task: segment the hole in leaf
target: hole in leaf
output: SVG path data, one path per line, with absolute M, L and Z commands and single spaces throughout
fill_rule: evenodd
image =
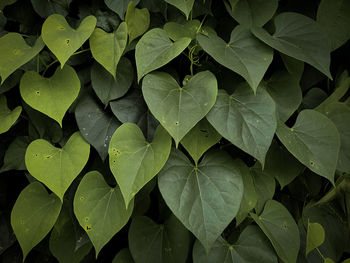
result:
M 86 231 L 90 231 L 92 228 L 92 226 L 88 225 L 86 227 Z
M 67 39 L 65 40 L 67 45 L 71 44 L 70 43 L 70 39 Z
M 36 95 L 40 95 L 40 91 L 35 91 Z
M 175 125 L 179 125 L 179 124 L 178 120 L 176 123 L 175 121 Z

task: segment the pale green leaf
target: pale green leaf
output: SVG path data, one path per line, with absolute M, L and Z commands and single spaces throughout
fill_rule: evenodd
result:
M 306 255 L 307 255 L 314 249 L 320 246 L 324 242 L 325 238 L 325 232 L 321 224 L 317 223 L 312 223 L 308 222 L 307 234 L 306 241 Z
M 155 72 L 147 75 L 143 80 L 142 89 L 143 95 L 150 111 L 155 117 L 174 139 L 177 146 L 184 137 L 202 118 L 206 116 L 215 103 L 217 92 L 217 81 L 215 75 L 208 71 L 203 71 L 195 75 L 181 88 L 174 78 L 167 73 L 159 72 Z
M 212 30 L 208 31 L 206 35 L 202 33 L 198 34 L 197 37 L 199 44 L 203 49 L 219 63 L 240 75 L 247 81 L 255 94 L 259 84 L 272 61 L 273 55 L 273 50 L 253 36 L 248 29 L 243 26 L 236 26 L 232 32 L 229 44 L 219 37 Z
M 97 151 L 104 162 L 108 154 L 108 149 L 111 137 L 115 131 L 121 124 L 110 112 L 105 111 L 102 107 L 90 93 L 90 95 L 86 94 L 85 96 L 81 97 L 76 107 L 75 112 L 75 118 L 80 131 L 85 140 L 91 144 Z
M 340 147 L 340 137 L 336 127 L 328 118 L 314 110 L 302 110 L 298 116 L 295 124 L 292 128 L 288 128 L 285 124 L 281 123 L 278 124 L 277 135 L 286 148 L 303 164 L 306 166 L 312 171 L 326 178 L 334 184 L 334 175 L 338 160 L 338 155 Z
M 95 248 L 96 254 L 96 258 L 101 250 L 117 232 L 119 232 L 128 221 L 132 213 L 134 203 L 132 199 L 127 210 L 125 207 L 124 202 L 120 189 L 118 187 L 112 188 L 106 183 L 102 175 L 98 171 L 93 171 L 86 174 L 79 185 L 74 198 L 74 213 L 77 218 L 80 225 L 81 225 L 88 235 Z
M 117 76 L 117 67 L 120 59 L 125 49 L 127 42 L 127 38 L 128 30 L 126 22 L 122 22 L 117 29 L 112 33 L 108 33 L 97 27 L 92 34 L 89 40 L 91 52 L 96 61 L 100 63 L 116 80 Z
M 278 0 L 239 0 L 237 1 L 231 1 L 233 4 L 230 9 L 230 14 L 236 21 L 242 25 L 250 27 L 251 25 L 262 26 L 268 22 L 273 16 L 277 9 L 278 5 Z
M 91 80 L 92 86 L 96 94 L 104 105 L 106 105 L 111 101 L 119 98 L 125 95 L 131 86 L 134 78 L 134 69 L 129 59 L 122 57 L 119 62 L 117 67 L 116 76 L 115 80 L 103 67 L 96 63 L 94 63 L 91 69 Z
M 25 156 L 25 164 L 30 174 L 35 178 L 43 183 L 62 200 L 65 192 L 84 167 L 88 160 L 90 151 L 90 145 L 84 140 L 79 132 L 75 132 L 69 139 L 63 148 L 57 148 L 45 140 L 41 139 L 34 140 L 28 147 Z
M 300 105 L 302 101 L 302 92 L 299 84 L 297 80 L 293 76 L 286 72 L 280 72 L 276 71 L 269 80 L 265 82 L 266 89 L 275 102 L 279 120 L 283 122 L 287 121 L 292 114 L 297 110 Z
M 11 213 L 11 224 L 17 239 L 23 251 L 23 261 L 31 250 L 47 235 L 54 225 L 59 215 L 62 205 L 59 198 L 53 194 L 48 194 L 44 186 L 38 182 L 34 182 L 27 186 L 19 195 Z
M 169 156 L 171 148 L 171 139 L 167 132 L 160 126 L 157 128 L 152 142 L 147 142 L 139 127 L 133 123 L 125 123 L 116 130 L 111 139 L 108 152 L 110 168 L 119 186 L 125 202 L 125 206 L 128 207 L 130 202 L 141 188 L 155 176 L 162 168 L 166 162 Z
M 138 77 L 138 82 L 145 75 L 150 72 L 159 68 L 165 65 L 181 54 L 182 51 L 190 44 L 191 40 L 190 38 L 181 38 L 174 42 L 170 40 L 165 30 L 159 28 L 155 28 L 147 32 L 139 41 L 136 46 L 135 55 Z
M 193 262 L 196 263 L 255 263 L 278 263 L 277 257 L 267 238 L 263 235 L 265 234 L 256 226 L 250 225 L 244 229 L 235 243 L 231 245 L 221 237 L 219 237 L 213 246 L 208 255 L 206 255 L 204 248 L 197 240 L 195 243 L 193 251 Z
M 277 126 L 276 113 L 276 107 L 274 101 L 264 89 L 260 88 L 255 96 L 246 83 L 237 88 L 232 95 L 228 95 L 225 90 L 219 90 L 216 103 L 207 116 L 208 120 L 212 125 L 222 136 L 241 149 L 256 158 L 264 167 L 265 157 L 273 138 Z
M 96 26 L 97 19 L 93 16 L 87 16 L 81 23 L 77 29 L 72 29 L 63 16 L 58 14 L 53 14 L 48 17 L 43 24 L 42 29 L 42 36 L 43 40 L 47 46 L 57 58 L 61 64 L 61 69 L 63 67 L 72 54 L 82 46 L 86 40 L 90 37 L 94 30 Z
M 190 154 L 196 164 L 201 157 L 207 150 L 220 141 L 221 136 L 211 125 L 206 119 L 203 119 L 195 125 L 185 136 L 181 141 L 181 143 L 184 147 Z
M 278 202 L 274 200 L 269 200 L 265 205 L 263 212 L 259 216 L 255 214 L 250 214 L 254 220 L 259 226 L 268 238 L 273 246 L 278 255 L 283 262 L 290 263 L 296 263 L 297 258 L 300 245 L 300 240 L 298 226 L 289 212 L 283 205 Z
M 150 23 L 150 14 L 147 8 L 140 9 L 136 8 L 134 3 L 131 1 L 128 6 L 127 13 L 126 11 L 125 21 L 127 25 L 127 29 L 129 37 L 129 43 L 130 43 L 135 39 L 145 33 L 149 27 Z
M 80 81 L 74 69 L 67 65 L 61 69 L 58 67 L 53 76 L 46 78 L 33 71 L 27 71 L 21 79 L 20 86 L 20 93 L 23 99 L 28 105 L 55 120 L 62 126 L 62 121 L 65 114 L 68 109 L 77 97 L 80 90 Z
M 7 101 L 5 96 L 4 95 L 0 95 L 0 134 L 3 133 L 7 132 L 17 120 L 21 114 L 22 108 L 21 106 L 17 106 L 14 110 L 11 111 L 7 106 Z
M 331 79 L 333 79 L 329 70 L 330 64 L 330 43 L 327 37 L 318 23 L 310 18 L 298 13 L 284 12 L 275 17 L 274 22 L 276 28 L 274 34 L 270 35 L 265 29 L 256 26 L 252 27 L 253 34 L 262 41 L 280 52 L 309 64 L 317 69 Z
M 25 41 L 21 35 L 17 33 L 9 33 L 0 38 L 0 58 L 1 56 L 0 65 L 0 70 L 1 84 L 3 84 L 6 78 L 11 75 L 14 71 L 32 59 L 43 49 L 45 45 L 41 37 L 38 38 L 33 46 L 29 46 Z
M 347 0 L 322 0 L 319 5 L 317 12 L 317 22 L 320 24 L 327 34 L 331 41 L 331 46 L 332 50 L 337 49 L 348 41 L 350 37 L 350 15 L 349 17 L 350 9 L 350 2 Z
M 180 10 L 185 14 L 187 21 L 189 17 L 189 15 L 193 7 L 195 0 L 166 0 L 164 1 L 174 6 Z
M 169 22 L 164 25 L 164 29 L 167 33 L 170 39 L 174 41 L 176 41 L 183 37 L 193 39 L 191 40 L 195 39 L 200 25 L 200 21 L 198 20 L 190 20 L 185 23 L 186 24 L 181 24 L 174 22 Z
M 187 230 L 175 216 L 171 215 L 163 224 L 157 224 L 149 218 L 144 216 L 135 218 L 130 225 L 128 237 L 130 251 L 134 259 L 135 263 L 185 263 L 188 254 L 190 243 L 190 236 Z
M 241 173 L 236 161 L 235 163 L 229 155 L 222 151 L 206 154 L 198 166 L 194 166 L 180 150 L 173 149 L 167 163 L 158 176 L 158 183 L 159 189 L 167 205 L 184 226 L 192 232 L 200 241 L 208 252 L 217 239 L 236 215 L 239 209 L 243 194 L 243 183 Z

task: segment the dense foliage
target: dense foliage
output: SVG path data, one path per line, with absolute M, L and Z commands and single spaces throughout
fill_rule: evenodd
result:
M 0 0 L 0 262 L 48 262 L 71 263 L 85 262 L 142 263 L 243 263 L 350 262 L 350 135 L 349 63 L 350 59 L 350 0 L 340 0 L 121 0 Z

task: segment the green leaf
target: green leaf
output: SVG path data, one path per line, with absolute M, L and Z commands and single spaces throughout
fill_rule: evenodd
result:
M 282 53 L 280 53 L 280 55 L 284 64 L 285 67 L 289 73 L 291 75 L 300 83 L 304 70 L 304 62 L 291 57 Z
M 126 58 L 122 57 L 118 65 L 116 79 L 115 79 L 101 66 L 97 63 L 94 63 L 91 69 L 91 80 L 92 86 L 96 94 L 104 105 L 107 105 L 111 101 L 119 98 L 125 95 L 131 86 L 134 78 L 134 70 L 130 61 Z
M 208 256 L 206 254 L 204 248 L 197 240 L 195 243 L 193 251 L 193 263 L 215 263 L 219 262 L 230 263 L 277 263 L 278 261 L 275 253 L 269 242 L 262 232 L 257 226 L 249 225 L 244 229 L 235 243 L 231 245 L 221 237 L 216 240 Z
M 0 173 L 3 172 L 11 170 L 26 170 L 26 168 L 24 160 L 26 149 L 30 142 L 28 136 L 17 136 L 11 143 L 7 149 L 6 152 L 4 159 L 4 163 L 0 170 Z
M 151 143 L 146 141 L 139 127 L 133 123 L 125 123 L 116 130 L 111 139 L 108 152 L 109 154 L 109 158 L 110 168 L 121 190 L 125 203 L 126 208 L 130 202 L 141 188 L 155 176 L 162 168 L 168 159 L 171 148 L 171 138 L 161 126 L 158 127 Z
M 174 6 L 180 10 L 185 14 L 187 21 L 189 17 L 189 15 L 193 7 L 195 0 L 166 0 L 164 1 Z
M 324 263 L 335 263 L 333 259 L 329 258 L 325 258 L 324 261 Z
M 38 13 L 40 16 L 45 18 L 53 14 L 59 14 L 65 16 L 69 13 L 68 12 L 69 5 L 72 0 L 31 0 L 32 5 L 36 13 Z
M 308 222 L 307 234 L 306 243 L 306 255 L 307 255 L 314 249 L 320 246 L 324 242 L 325 238 L 325 232 L 321 224 L 317 223 L 312 223 Z
M 350 108 L 343 103 L 337 102 L 339 103 L 333 103 L 328 106 L 326 106 L 325 111 L 326 116 L 334 123 L 339 133 L 340 137 L 340 149 L 338 159 L 337 169 L 341 171 L 341 172 L 350 173 L 350 127 L 349 125 L 350 121 Z
M 105 4 L 113 11 L 118 14 L 121 19 L 124 20 L 124 16 L 126 11 L 127 11 L 128 5 L 131 1 L 133 1 L 136 7 L 136 5 L 141 1 L 139 0 L 104 0 Z
M 247 81 L 255 94 L 259 84 L 272 61 L 273 55 L 273 50 L 253 36 L 248 29 L 243 26 L 236 26 L 232 32 L 229 43 L 227 43 L 222 39 L 216 35 L 216 33 L 211 30 L 207 32 L 207 35 L 202 34 L 198 34 L 197 37 L 199 44 L 203 49 L 219 63 L 240 75 Z
M 86 174 L 79 185 L 74 198 L 74 213 L 77 218 L 80 225 L 81 225 L 88 235 L 95 248 L 96 254 L 96 258 L 101 250 L 117 232 L 119 232 L 128 221 L 132 213 L 133 207 L 133 199 L 130 203 L 128 209 L 125 208 L 123 198 L 120 190 L 118 187 L 114 188 L 109 187 L 100 173 L 96 171 L 93 171 Z
M 283 262 L 290 263 L 296 263 L 297 258 L 300 245 L 300 240 L 298 227 L 293 218 L 287 209 L 283 205 L 278 202 L 274 200 L 269 200 L 265 205 L 263 212 L 259 216 L 255 214 L 251 214 L 252 217 L 262 230 L 269 239 L 278 255 Z
M 182 38 L 189 38 L 192 40 L 196 39 L 197 32 L 200 26 L 200 21 L 198 20 L 190 20 L 185 23 L 186 24 L 181 24 L 173 22 L 169 22 L 164 25 L 164 29 L 167 33 L 170 39 L 174 41 L 176 41 Z
M 256 158 L 264 167 L 265 157 L 273 138 L 277 126 L 276 115 L 276 107 L 274 102 L 267 92 L 263 89 L 259 88 L 255 96 L 245 83 L 237 88 L 230 97 L 225 90 L 219 90 L 218 96 L 215 104 L 207 116 L 208 120 L 211 124 L 222 136 L 241 149 Z
M 79 132 L 75 132 L 69 139 L 63 148 L 56 148 L 44 139 L 38 139 L 32 142 L 28 147 L 25 156 L 25 163 L 28 170 L 32 176 L 43 183 L 62 200 L 65 192 L 84 167 L 88 160 L 90 151 L 90 145 L 84 140 Z
M 330 64 L 330 44 L 327 37 L 318 23 L 310 18 L 297 13 L 288 12 L 282 13 L 275 17 L 274 24 L 276 29 L 273 35 L 271 35 L 263 28 L 254 26 L 252 29 L 253 34 L 262 41 L 280 52 L 309 64 L 317 69 L 331 79 L 333 79 L 329 70 Z
M 277 9 L 278 5 L 278 0 L 240 0 L 236 1 L 230 1 L 235 3 L 230 9 L 230 14 L 236 21 L 242 25 L 249 27 L 253 25 L 260 26 L 260 27 L 267 23 L 273 16 Z
M 237 226 L 243 222 L 243 221 L 248 215 L 251 210 L 256 207 L 258 200 L 258 196 L 255 187 L 253 179 L 252 174 L 246 165 L 242 162 L 237 162 L 239 165 L 240 170 L 242 175 L 243 183 L 244 188 L 243 195 L 239 210 L 236 217 L 236 224 Z
M 168 162 L 162 170 L 158 177 L 158 183 L 159 189 L 167 205 L 184 226 L 192 232 L 200 241 L 208 252 L 217 239 L 236 215 L 239 209 L 243 194 L 243 185 L 241 173 L 237 163 L 232 160 L 230 156 L 221 151 L 207 154 L 198 166 L 194 166 L 181 151 L 174 149 L 171 153 Z
M 0 38 L 0 58 L 1 56 L 0 65 L 0 70 L 1 84 L 3 84 L 5 80 L 9 76 L 17 69 L 32 59 L 43 49 L 45 45 L 41 37 L 38 38 L 33 46 L 29 46 L 25 41 L 20 34 L 16 33 L 9 33 Z
M 150 23 L 150 14 L 147 8 L 140 9 L 136 8 L 134 2 L 131 1 L 128 6 L 127 13 L 126 11 L 125 21 L 127 25 L 127 30 L 129 37 L 129 43 L 130 43 L 135 39 L 145 33 L 149 27 Z
M 114 258 L 112 262 L 113 263 L 134 263 L 134 261 L 128 248 L 123 248 L 125 249 L 120 250 L 116 256 Z
M 102 65 L 116 80 L 118 74 L 116 73 L 118 64 L 127 44 L 127 36 L 128 30 L 126 22 L 122 22 L 117 29 L 112 33 L 107 33 L 100 28 L 96 28 L 92 34 L 89 40 L 91 52 L 96 61 Z
M 21 114 L 22 108 L 21 106 L 17 106 L 12 112 L 7 106 L 7 101 L 5 96 L 4 95 L 0 95 L 0 134 L 7 132 L 17 120 Z
M 266 157 L 265 165 L 264 169 L 264 173 L 272 176 L 277 179 L 281 187 L 281 189 L 290 183 L 303 171 L 304 167 L 293 155 L 289 153 L 287 149 L 284 146 L 280 145 L 275 141 L 273 141 L 269 150 Z
M 150 110 L 155 117 L 174 139 L 177 146 L 184 137 L 202 118 L 206 116 L 215 103 L 217 92 L 217 81 L 215 76 L 209 70 L 195 74 L 183 87 L 180 87 L 174 78 L 167 73 L 160 72 L 156 72 L 149 74 L 143 79 L 142 90 L 144 98 Z
M 144 216 L 135 218 L 132 222 L 129 231 L 128 238 L 130 251 L 136 263 L 161 263 L 165 262 L 170 263 L 185 263 L 187 257 L 190 244 L 190 235 L 186 228 L 180 223 L 176 217 L 173 215 L 161 225 L 157 224 L 149 218 Z
M 338 155 L 340 147 L 340 138 L 336 127 L 328 118 L 314 110 L 303 110 L 298 116 L 295 124 L 292 128 L 288 128 L 284 123 L 278 123 L 277 136 L 288 150 L 288 151 L 294 155 L 298 160 L 312 171 L 326 178 L 334 184 L 334 175 L 338 160 Z
M 267 201 L 273 198 L 274 194 L 275 194 L 276 184 L 275 180 L 271 175 L 267 174 L 263 171 L 262 171 L 261 167 L 258 163 L 252 168 L 251 168 L 250 172 L 253 179 L 254 186 L 257 197 L 257 201 L 255 207 L 256 214 L 257 213 L 261 213 Z
M 91 144 L 97 151 L 104 162 L 108 154 L 108 149 L 110 141 L 112 136 L 115 131 L 121 124 L 112 114 L 104 110 L 91 95 L 84 95 L 79 101 L 75 110 L 75 117 L 80 131 L 85 140 Z
M 145 75 L 150 72 L 155 70 L 165 65 L 181 54 L 182 51 L 190 44 L 191 40 L 190 38 L 181 38 L 174 42 L 170 40 L 165 30 L 158 28 L 156 28 L 149 31 L 140 39 L 136 45 L 135 55 L 138 77 L 138 82 Z
M 0 10 L 1 10 L 5 9 L 3 8 L 9 5 L 15 4 L 14 3 L 18 0 L 2 0 L 0 4 Z
M 266 83 L 266 89 L 275 102 L 279 120 L 283 122 L 287 121 L 292 114 L 297 110 L 300 105 L 302 101 L 302 92 L 298 82 L 293 76 L 286 72 L 275 72 L 272 76 Z
M 24 72 L 20 69 L 18 70 L 17 70 L 6 79 L 0 86 L 0 94 L 2 94 L 12 89 L 20 82 L 20 78 L 22 77 L 23 73 Z
M 184 147 L 190 154 L 196 164 L 201 157 L 207 150 L 220 141 L 221 137 L 217 132 L 210 124 L 206 119 L 203 119 L 195 125 L 185 136 L 181 141 L 181 143 Z
M 110 102 L 111 109 L 114 115 L 123 123 L 131 122 L 137 124 L 143 132 L 145 136 L 148 140 L 152 140 L 155 131 L 159 123 L 149 111 L 146 104 L 144 100 L 140 89 L 134 89 L 133 91 L 122 98 L 118 100 Z
M 51 233 L 49 243 L 49 247 L 51 252 L 56 258 L 60 263 L 77 263 L 81 262 L 84 257 L 88 254 L 92 247 L 91 243 L 83 229 L 77 227 L 70 214 L 70 210 L 64 204 L 63 207 L 56 223 Z
M 66 62 L 75 51 L 79 49 L 90 36 L 93 32 L 95 28 L 97 20 L 94 16 L 89 16 L 84 19 L 81 23 L 77 29 L 72 29 L 63 16 L 58 14 L 53 14 L 46 19 L 42 27 L 42 36 L 43 40 L 47 46 L 57 58 L 61 64 L 62 69 Z
M 48 78 L 43 77 L 36 72 L 32 71 L 27 71 L 21 79 L 20 86 L 20 92 L 23 99 L 28 105 L 55 120 L 62 126 L 62 121 L 65 114 L 68 109 L 77 97 L 80 90 L 80 81 L 74 69 L 67 65 L 61 69 L 58 67 L 52 77 Z
M 17 239 L 23 251 L 23 262 L 27 255 L 49 232 L 54 225 L 59 215 L 62 205 L 59 198 L 53 194 L 48 194 L 44 186 L 38 182 L 34 182 L 27 186 L 19 195 L 11 213 L 11 224 Z
M 331 50 L 335 50 L 344 44 L 349 40 L 350 36 L 350 19 L 349 15 L 350 9 L 350 2 L 346 0 L 322 0 L 319 5 L 317 13 L 317 21 L 322 27 L 325 31 L 331 41 Z

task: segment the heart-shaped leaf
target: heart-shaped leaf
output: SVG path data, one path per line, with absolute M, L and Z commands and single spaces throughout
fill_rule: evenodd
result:
M 169 219 L 166 220 L 164 224 L 159 225 L 149 218 L 144 216 L 133 219 L 129 229 L 128 238 L 130 251 L 136 263 L 161 263 L 165 262 L 170 263 L 185 263 L 187 258 L 190 242 L 190 236 L 188 231 L 175 216 L 171 215 Z
M 164 25 L 164 29 L 167 33 L 170 39 L 174 41 L 184 37 L 192 39 L 192 40 L 196 38 L 196 35 L 198 30 L 200 26 L 200 21 L 198 20 L 191 20 L 184 23 L 186 24 L 181 24 L 173 22 L 169 22 Z
M 328 118 L 314 110 L 302 110 L 298 116 L 295 124 L 292 128 L 288 128 L 285 124 L 281 123 L 278 124 L 277 135 L 278 137 L 288 150 L 291 153 L 302 163 L 312 171 L 326 178 L 334 184 L 334 175 L 338 160 L 338 155 L 340 147 L 340 137 L 336 127 Z
M 17 239 L 23 251 L 23 262 L 30 251 L 47 235 L 54 225 L 59 215 L 62 205 L 59 198 L 53 194 L 48 194 L 44 186 L 38 182 L 34 182 L 29 185 L 20 193 L 11 213 L 11 224 Z
M 79 132 L 75 132 L 69 139 L 63 148 L 56 148 L 44 139 L 38 139 L 32 142 L 28 147 L 25 156 L 25 164 L 30 174 L 35 178 L 43 183 L 62 200 L 65 192 L 84 167 L 88 160 L 90 151 L 90 146 L 83 138 Z
M 193 263 L 215 263 L 219 262 L 230 263 L 277 263 L 278 261 L 275 253 L 268 240 L 257 226 L 249 225 L 244 229 L 235 243 L 231 245 L 221 237 L 219 237 L 213 246 L 209 254 L 207 255 L 203 247 L 198 240 L 195 242 L 193 250 Z
M 253 34 L 262 41 L 280 52 L 297 59 L 305 62 L 311 65 L 323 73 L 331 79 L 332 77 L 329 70 L 330 62 L 330 44 L 328 39 L 319 24 L 310 18 L 297 13 L 288 12 L 286 13 L 282 13 L 275 17 L 274 22 L 276 28 L 275 32 L 272 36 L 263 28 L 254 26 L 252 29 Z
M 195 0 L 166 0 L 164 1 L 176 7 L 180 10 L 185 14 L 187 21 L 189 17 L 189 15 L 193 7 Z
M 221 151 L 207 154 L 198 166 L 194 166 L 181 151 L 174 149 L 171 153 L 168 161 L 158 176 L 158 183 L 159 189 L 166 203 L 175 215 L 200 241 L 208 252 L 216 240 L 237 214 L 243 194 L 243 184 L 241 174 L 236 162 L 233 161 L 230 156 Z
M 249 84 L 255 94 L 259 84 L 272 61 L 273 55 L 273 50 L 269 47 L 254 37 L 246 27 L 242 26 L 236 26 L 232 32 L 229 44 L 219 37 L 216 34 L 213 30 L 208 30 L 205 35 L 201 33 L 197 35 L 197 39 L 201 47 L 220 64 L 230 69 L 243 77 Z
M 14 140 L 9 146 L 5 154 L 3 165 L 0 169 L 0 173 L 3 172 L 11 170 L 26 170 L 24 159 L 25 155 L 26 149 L 30 142 L 30 139 L 26 136 L 19 136 L 14 139 Z
M 317 21 L 322 27 L 325 31 L 331 41 L 331 49 L 334 50 L 338 48 L 344 44 L 349 40 L 350 36 L 350 16 L 348 15 L 350 11 L 350 2 L 345 0 L 322 0 L 319 5 L 317 12 Z
M 324 229 L 321 224 L 317 223 L 312 223 L 308 222 L 307 232 L 306 243 L 306 255 L 307 255 L 314 249 L 320 246 L 324 242 L 325 238 L 325 233 Z
M 63 69 L 58 68 L 52 77 L 48 78 L 45 78 L 33 71 L 27 71 L 21 79 L 20 86 L 20 92 L 23 99 L 28 105 L 55 120 L 62 126 L 62 121 L 65 114 L 68 109 L 77 97 L 80 90 L 80 81 L 74 69 L 67 65 Z
M 278 114 L 279 120 L 283 122 L 287 121 L 292 114 L 297 110 L 302 101 L 302 94 L 300 86 L 297 80 L 291 75 L 286 72 L 275 72 L 272 76 L 267 82 L 265 82 L 266 89 L 275 102 Z
M 138 82 L 145 75 L 150 72 L 159 68 L 165 65 L 171 61 L 175 58 L 190 44 L 191 40 L 190 38 L 181 38 L 174 42 L 170 40 L 165 30 L 159 28 L 155 28 L 147 32 L 139 41 L 136 46 L 135 55 L 138 77 Z
M 86 174 L 79 185 L 74 198 L 74 213 L 76 216 L 80 225 L 81 225 L 88 235 L 95 248 L 96 254 L 96 258 L 103 247 L 115 234 L 121 230 L 123 226 L 127 223 L 132 213 L 133 207 L 133 201 L 130 202 L 128 209 L 125 208 L 123 197 L 118 187 L 114 188 L 109 187 L 100 173 L 96 171 L 93 171 Z
M 181 143 L 184 147 L 190 154 L 196 164 L 203 154 L 211 147 L 217 143 L 221 139 L 221 135 L 216 131 L 206 119 L 203 119 L 195 125 L 186 135 L 181 141 Z
M 113 135 L 109 147 L 109 156 L 110 168 L 121 190 L 125 202 L 125 206 L 127 207 L 138 191 L 160 171 L 168 159 L 171 147 L 171 138 L 164 129 L 160 126 L 156 130 L 153 141 L 150 143 L 146 141 L 139 127 L 133 123 L 125 123 L 118 128 Z
M 128 6 L 127 12 L 126 14 L 125 21 L 127 25 L 127 29 L 129 37 L 129 43 L 130 43 L 135 39 L 145 33 L 149 27 L 150 23 L 150 14 L 147 8 L 140 9 L 136 8 L 134 3 L 131 1 Z
M 96 94 L 104 105 L 108 105 L 109 101 L 117 99 L 125 95 L 131 86 L 134 78 L 134 69 L 129 59 L 122 57 L 119 62 L 117 68 L 117 74 L 115 79 L 100 65 L 98 63 L 94 63 L 91 69 L 91 80 L 92 86 Z
M 263 166 L 265 161 L 265 157 L 273 138 L 277 126 L 276 113 L 276 107 L 274 101 L 264 89 L 259 89 L 255 96 L 246 84 L 239 86 L 230 97 L 225 90 L 219 90 L 216 103 L 207 116 L 208 120 L 211 124 L 222 136 L 241 149 L 256 158 Z
M 128 5 L 131 1 L 133 1 L 136 6 L 140 1 L 140 0 L 104 0 L 105 3 L 108 7 L 109 8 L 119 15 L 119 17 L 123 20 L 124 20 L 124 16 L 126 11 L 127 11 Z
M 7 101 L 5 96 L 4 95 L 0 95 L 0 134 L 8 131 L 16 121 L 19 117 L 21 113 L 22 109 L 22 107 L 21 106 L 17 106 L 12 112 L 7 106 Z
M 277 9 L 278 5 L 278 0 L 234 0 L 229 2 L 231 2 L 232 6 L 227 5 L 230 14 L 236 21 L 242 25 L 250 27 L 250 26 L 254 25 L 258 26 L 262 26 L 268 22 L 273 16 Z
M 29 46 L 25 41 L 20 34 L 16 33 L 9 33 L 0 38 L 0 58 L 1 56 L 0 65 L 0 70 L 1 84 L 3 84 L 6 78 L 11 75 L 14 71 L 23 65 L 28 62 L 33 58 L 43 49 L 45 45 L 40 36 L 33 47 Z
M 151 112 L 155 117 L 174 139 L 177 146 L 180 141 L 210 110 L 213 106 L 215 102 L 217 94 L 217 81 L 215 75 L 208 71 L 204 71 L 196 74 L 181 88 L 174 78 L 169 74 L 161 72 L 157 72 L 149 74 L 143 79 L 142 90 L 144 98 Z
M 91 95 L 86 94 L 79 101 L 75 110 L 75 117 L 80 131 L 85 140 L 91 144 L 97 151 L 104 162 L 108 154 L 108 149 L 110 141 L 112 136 L 115 131 L 121 124 L 111 113 L 103 109 Z
M 91 52 L 96 61 L 99 62 L 116 80 L 116 73 L 118 64 L 121 57 L 123 53 L 127 43 L 127 36 L 128 30 L 126 22 L 122 22 L 119 26 L 117 30 L 112 33 L 107 33 L 100 28 L 96 28 L 91 36 L 89 40 Z
M 82 46 L 87 39 L 88 39 L 95 29 L 97 20 L 94 16 L 87 16 L 81 23 L 77 29 L 72 29 L 63 16 L 58 14 L 53 14 L 46 19 L 42 27 L 42 36 L 43 40 L 47 46 L 53 53 L 57 58 L 61 64 L 62 69 L 66 62 L 73 53 Z
M 250 214 L 254 220 L 259 226 L 268 238 L 272 244 L 279 257 L 281 258 L 283 262 L 296 263 L 300 245 L 300 239 L 298 227 L 296 223 L 291 215 L 287 209 L 280 203 L 274 200 L 269 200 L 266 204 L 263 211 L 259 216 L 255 214 Z

